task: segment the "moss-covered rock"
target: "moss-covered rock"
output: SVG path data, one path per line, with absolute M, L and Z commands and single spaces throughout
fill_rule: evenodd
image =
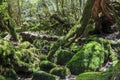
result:
M 61 79 L 65 79 L 67 76 L 71 76 L 69 75 L 71 74 L 69 69 L 66 67 L 57 67 L 53 68 L 50 72 L 50 73 L 60 77 Z
M 30 70 L 30 72 L 36 68 L 37 70 L 39 66 L 39 58 L 38 54 L 39 52 L 33 45 L 28 42 L 24 42 L 15 47 L 16 53 L 15 51 L 15 56 L 14 56 L 16 60 L 15 65 L 16 66 L 15 69 L 17 72 L 29 72 Z
M 81 73 L 85 71 L 94 71 L 101 66 L 104 61 L 104 54 L 102 46 L 98 43 L 93 41 L 89 43 L 85 45 L 84 45 L 80 51 L 77 51 L 79 52 L 75 54 L 71 60 L 67 65 L 68 69 L 69 67 L 72 74 L 77 74 Z
M 0 75 L 0 80 L 6 80 L 4 76 Z
M 108 40 L 101 39 L 103 40 L 98 40 L 98 42 L 96 42 L 97 40 L 96 41 L 92 41 L 84 45 L 80 50 L 80 51 L 77 52 L 68 63 L 67 66 L 70 70 L 72 74 L 79 74 L 86 71 L 98 71 L 100 67 L 101 69 L 102 65 L 106 64 L 108 60 L 113 62 L 113 65 L 116 64 L 118 59 L 117 60 L 117 55 L 115 53 L 112 49 L 110 44 Z
M 36 48 L 40 50 L 40 52 L 47 55 L 50 49 L 50 46 L 52 42 L 47 40 L 45 40 L 35 39 L 33 42 L 33 44 Z
M 12 64 L 11 64 L 14 60 L 15 50 L 13 46 L 10 42 L 6 41 L 7 40 L 0 39 L 0 62 L 2 67 L 8 67 L 6 66 L 12 67 Z
M 75 53 L 80 50 L 80 48 L 76 43 L 72 43 L 70 47 L 70 50 Z
M 78 80 L 114 80 L 116 77 L 116 80 L 119 80 L 120 78 L 120 72 L 118 72 L 116 76 L 115 72 L 84 72 L 86 73 L 79 74 L 79 76 L 75 79 Z
M 36 69 L 40 68 L 39 67 L 39 59 L 38 55 L 39 51 L 32 45 L 28 42 L 24 42 L 17 46 L 14 46 L 11 44 L 12 43 L 3 39 L 0 39 L 0 65 L 2 68 L 2 70 L 0 70 L 2 74 L 4 74 L 5 77 L 15 77 L 15 73 L 17 76 L 16 72 L 17 73 L 19 74 L 19 70 L 21 72 L 25 72 L 25 73 L 33 70 L 33 68 Z M 24 44 L 24 46 L 21 45 Z M 25 45 L 26 44 L 28 45 Z
M 48 62 L 47 60 L 40 62 L 40 66 L 39 64 L 40 70 L 47 72 L 48 72 L 53 68 L 57 66 L 57 65 L 49 61 Z
M 76 79 L 77 80 L 94 80 L 98 79 L 99 80 L 99 77 L 102 73 L 100 72 L 85 72 L 87 73 L 83 73 L 79 75 Z M 100 80 L 104 80 L 102 79 L 101 79 Z
M 32 79 L 33 80 L 56 80 L 56 76 L 53 75 L 45 72 L 44 71 L 40 71 L 38 72 L 34 72 Z
M 97 42 L 93 41 L 89 43 L 84 45 L 81 50 L 76 53 L 72 58 L 67 65 L 67 66 L 70 70 L 72 74 L 77 74 L 81 73 L 85 71 L 96 71 L 97 68 L 101 67 L 102 63 L 103 65 L 104 60 L 104 56 L 103 47 Z
M 7 68 L 3 70 L 5 71 L 1 74 L 5 75 L 6 78 L 8 78 L 8 77 L 14 80 L 17 79 L 18 75 L 16 74 L 15 70 Z
M 60 65 L 64 65 L 72 58 L 74 54 L 71 52 L 67 50 L 61 50 L 63 49 L 59 50 L 55 53 L 55 62 L 54 60 L 55 63 Z
M 110 73 L 104 72 L 106 73 L 102 72 L 86 72 L 81 74 L 75 79 L 78 80 L 97 80 L 95 79 L 102 80 L 108 80 L 108 79 L 108 78 L 112 77 L 112 74 Z M 113 80 L 114 79 L 110 79 L 109 80 Z

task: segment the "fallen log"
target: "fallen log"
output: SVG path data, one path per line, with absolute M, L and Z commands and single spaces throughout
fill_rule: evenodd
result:
M 23 41 L 28 41 L 32 42 L 36 39 L 46 40 L 50 41 L 54 41 L 59 40 L 57 39 L 61 37 L 57 36 L 54 36 L 56 35 L 52 36 L 48 35 L 44 33 L 37 32 L 33 32 L 28 31 L 24 32 L 21 32 L 20 34 L 22 37 Z

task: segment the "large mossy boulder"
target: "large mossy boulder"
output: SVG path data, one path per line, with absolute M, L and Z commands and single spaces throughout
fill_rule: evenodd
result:
M 33 75 L 32 80 L 56 80 L 57 77 L 53 75 L 43 71 L 38 71 L 40 72 L 34 72 Z
M 53 68 L 57 66 L 57 65 L 49 61 L 48 62 L 47 60 L 40 62 L 40 66 L 39 64 L 40 70 L 47 72 L 48 72 Z
M 36 68 L 37 70 L 39 66 L 39 58 L 38 54 L 39 52 L 33 45 L 26 41 L 27 42 L 22 42 L 22 43 L 15 47 L 16 53 L 15 51 L 15 56 L 13 57 L 15 57 L 17 62 L 15 64 L 16 67 L 15 68 L 16 71 L 19 72 L 26 72 L 24 73 L 29 72 L 30 72 Z
M 8 68 L 6 68 L 3 73 L 2 71 L 2 74 L 7 78 L 11 78 L 12 80 L 16 80 L 18 77 L 17 72 L 16 74 L 15 70 Z
M 17 46 L 14 46 L 11 44 L 12 43 L 3 39 L 0 39 L 0 67 L 2 67 L 1 73 L 4 74 L 5 77 L 13 77 L 17 76 L 17 72 L 19 75 L 19 72 L 26 72 L 24 73 L 31 71 L 32 73 L 33 68 L 36 69 L 37 69 L 37 66 L 39 69 L 39 58 L 37 57 L 38 55 L 38 50 L 28 42 L 24 42 Z M 26 44 L 28 45 L 25 45 Z
M 103 48 L 100 43 L 93 41 L 91 42 L 90 42 L 84 45 L 72 58 L 68 63 L 67 66 L 70 70 L 72 74 L 78 75 L 79 74 L 86 71 L 95 71 L 100 67 L 101 67 L 104 61 L 104 53 Z
M 71 74 L 69 69 L 66 67 L 57 67 L 53 68 L 50 72 L 50 73 L 60 77 L 61 79 L 65 79 L 67 77 L 71 75 L 69 74 Z
M 58 50 L 55 54 L 55 61 L 53 61 L 57 64 L 62 65 L 66 65 L 67 62 L 72 58 L 74 54 L 71 52 L 70 51 L 61 49 L 62 50 Z
M 89 71 L 98 71 L 99 69 L 100 68 L 107 63 L 108 60 L 113 62 L 113 65 L 117 63 L 118 59 L 117 60 L 117 56 L 111 47 L 110 42 L 107 40 L 101 39 L 103 40 L 100 40 L 92 41 L 84 45 L 72 58 L 67 64 L 67 67 L 70 69 L 71 73 L 76 75 L 77 73 L 77 75 L 84 72 Z

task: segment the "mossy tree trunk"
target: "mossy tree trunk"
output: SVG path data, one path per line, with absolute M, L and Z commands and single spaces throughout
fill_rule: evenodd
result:
M 13 41 L 18 41 L 17 32 L 16 34 L 15 28 L 16 24 L 12 17 L 12 13 L 11 10 L 12 12 L 11 7 L 9 4 L 9 1 L 7 0 L 8 1 L 1 0 L 0 3 L 0 5 L 2 5 L 3 1 L 8 3 L 7 6 L 3 6 L 6 8 L 3 8 L 2 12 L 1 10 L 1 15 L 2 15 L 0 20 L 1 22 L 0 21 L 1 25 L 1 29 L 3 32 L 5 28 L 6 32 L 7 31 L 10 33 L 13 39 Z M 3 29 L 3 28 L 4 28 L 4 29 Z
M 8 6 L 8 10 L 10 17 L 14 19 L 16 23 L 16 24 L 20 26 L 21 22 L 20 20 L 21 18 L 21 5 L 20 0 L 14 0 L 10 1 L 12 0 L 7 0 Z
M 7 7 L 9 18 L 7 20 L 7 31 L 11 34 L 13 41 L 18 41 L 18 39 L 17 34 L 15 29 L 16 25 L 14 18 L 13 20 L 12 11 L 12 7 L 9 2 L 8 0 L 8 9 Z
M 48 54 L 48 58 L 47 56 L 48 60 L 53 61 L 51 60 L 55 57 L 53 56 L 57 49 L 61 46 L 65 46 L 65 44 L 69 42 L 73 42 L 76 38 L 80 37 L 84 32 L 84 31 L 86 28 L 87 24 L 88 24 L 91 17 L 92 8 L 94 3 L 94 0 L 87 0 L 86 5 L 84 9 L 82 17 L 80 21 L 80 25 L 78 25 L 80 26 L 76 25 L 70 30 L 66 36 L 61 39 L 60 39 L 55 43 L 51 46 L 50 52 Z
M 13 19 L 9 19 L 7 20 L 8 22 L 8 31 L 11 35 L 13 39 L 13 41 L 18 41 L 17 33 L 16 32 L 15 27 L 16 25 Z

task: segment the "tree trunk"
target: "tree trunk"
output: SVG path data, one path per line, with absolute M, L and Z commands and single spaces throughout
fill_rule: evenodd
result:
M 18 9 L 18 13 L 17 18 L 17 22 L 20 27 L 21 23 L 21 7 L 20 0 L 18 0 L 17 4 L 18 6 L 17 5 Z
M 73 42 L 76 38 L 81 37 L 81 36 L 83 33 L 91 17 L 92 8 L 94 3 L 94 0 L 87 0 L 85 8 L 83 12 L 83 13 L 82 17 L 80 21 L 80 25 L 79 26 L 77 25 L 74 26 L 68 33 L 64 38 L 60 39 L 55 43 L 54 43 L 52 47 L 51 45 L 51 49 L 49 53 L 48 54 L 47 59 L 51 61 L 53 60 L 54 56 L 53 56 L 57 49 L 61 46 L 65 46 L 65 44 L 69 42 L 70 39 L 70 42 Z
M 11 33 L 11 35 L 13 39 L 13 41 L 18 41 L 17 33 L 16 32 L 15 28 L 16 24 L 15 24 L 14 20 L 10 19 L 8 19 L 8 26 L 9 30 L 8 28 L 10 35 Z

